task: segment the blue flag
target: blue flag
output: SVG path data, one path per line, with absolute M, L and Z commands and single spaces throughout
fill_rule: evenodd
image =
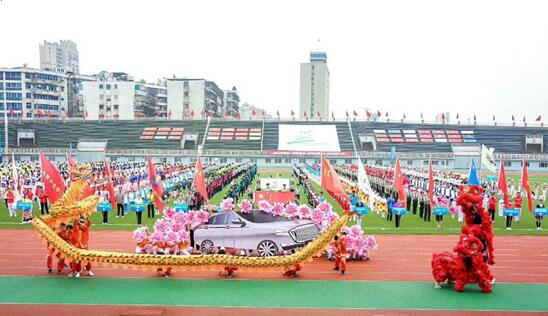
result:
M 468 181 L 468 185 L 476 185 L 481 186 L 481 185 L 476 168 L 473 160 L 470 169 L 469 177 Z

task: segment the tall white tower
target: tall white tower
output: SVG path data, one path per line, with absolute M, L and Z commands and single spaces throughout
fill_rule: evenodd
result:
M 39 45 L 40 57 L 40 68 L 44 70 L 48 70 L 63 73 L 71 72 L 79 75 L 79 57 L 76 43 L 69 40 L 62 40 L 58 42 L 50 42 L 44 41 L 44 43 Z
M 302 63 L 300 66 L 300 105 L 299 118 L 303 119 L 307 117 L 313 119 L 317 119 L 321 118 L 325 119 L 329 119 L 329 71 L 327 67 L 327 56 L 325 52 L 310 52 L 310 63 Z

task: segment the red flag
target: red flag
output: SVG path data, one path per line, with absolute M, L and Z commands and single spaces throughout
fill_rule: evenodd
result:
M 105 160 L 105 165 L 107 180 L 108 190 L 112 207 L 114 210 L 116 207 L 116 200 L 115 196 L 114 185 L 112 180 L 113 174 L 112 174 L 109 161 Z
M 459 114 L 457 112 L 456 118 L 459 119 Z
M 190 114 L 191 117 L 194 117 L 195 115 L 195 113 L 193 109 Z
M 48 118 L 51 118 L 52 116 L 52 111 L 50 110 L 48 110 Z
M 69 178 L 71 182 L 72 180 L 72 170 L 77 168 L 77 164 L 76 163 L 70 155 L 70 154 L 67 153 L 67 159 Z
M 86 119 L 88 116 L 88 112 L 89 111 L 85 110 L 85 115 Z
M 265 112 L 263 109 L 261 112 L 262 114 L 263 119 L 265 116 Z
M 441 113 L 442 122 L 445 122 L 445 114 L 443 113 Z
M 476 117 L 475 113 L 473 117 L 474 121 L 476 121 Z
M 256 116 L 256 111 L 254 108 L 252 111 L 252 115 L 253 117 Z
M 406 117 L 405 113 L 404 112 L 402 118 L 405 119 Z
M 521 177 L 521 187 L 525 190 L 527 194 L 529 211 L 532 213 L 534 208 L 533 200 L 531 192 L 531 189 L 528 181 L 528 177 L 527 164 L 525 159 L 524 158 L 522 163 L 523 165 Z
M 205 115 L 205 111 L 203 110 L 201 110 L 201 113 L 202 119 Z
M 304 111 L 304 117 L 307 117 L 307 113 L 308 112 Z
M 536 119 L 535 121 L 540 122 L 541 120 L 541 115 L 539 115 Z
M 202 197 L 205 201 L 205 204 L 209 204 L 206 188 L 205 178 L 204 175 L 201 160 L 198 156 L 198 158 L 196 164 L 194 180 L 194 184 L 197 190 L 197 191 Z
M 327 159 L 322 158 L 322 171 L 321 186 L 342 206 L 344 210 L 350 210 L 350 201 L 348 196 L 342 185 L 342 184 L 335 170 L 331 165 Z
M 515 117 L 516 116 L 512 115 L 512 121 L 515 121 Z
M 161 117 L 161 112 L 158 110 L 156 113 L 157 118 L 158 117 Z
M 8 112 L 9 115 L 14 116 L 15 116 L 15 111 L 13 109 L 9 109 Z
M 346 116 L 349 117 L 349 114 L 347 110 L 346 112 Z
M 295 114 L 293 110 L 291 110 L 291 116 L 294 117 L 294 113 Z
M 394 187 L 396 190 L 398 194 L 398 202 L 400 202 L 405 209 L 406 206 L 406 198 L 404 190 L 403 181 L 403 174 L 401 170 L 400 165 L 399 159 L 396 159 L 395 173 L 394 176 Z
M 280 114 L 279 110 L 276 111 L 278 119 L 280 118 Z
M 432 162 L 430 160 L 429 164 L 428 185 L 428 193 L 430 204 L 430 209 L 432 213 L 434 206 L 433 200 L 434 202 L 434 179 L 432 166 Z
M 172 112 L 170 109 L 168 113 L 168 117 L 170 120 L 172 116 Z
M 366 117 L 369 119 L 371 116 L 371 111 L 370 113 L 367 109 L 366 112 Z
M 46 193 L 51 204 L 53 204 L 63 195 L 65 190 L 65 186 L 63 178 L 57 169 L 54 164 L 49 161 L 41 151 L 40 154 L 40 160 L 42 171 L 42 177 Z
M 523 121 L 525 124 L 526 120 L 526 116 L 523 117 Z
M 497 186 L 498 190 L 502 192 L 504 197 L 504 205 L 507 209 L 508 208 L 510 207 L 509 194 L 506 175 L 505 173 L 505 169 L 503 160 L 501 158 L 500 164 L 500 168 L 499 173 L 498 182 Z
M 317 116 L 321 118 L 321 114 L 319 110 L 317 113 Z
M 354 109 L 353 114 L 356 118 L 358 115 L 358 114 Z
M 386 112 L 386 117 L 390 116 L 389 115 L 387 111 Z
M 377 111 L 377 117 L 381 117 L 382 115 L 383 114 L 379 111 Z
M 148 159 L 149 179 L 153 193 L 155 197 L 155 201 L 156 205 L 160 211 L 161 213 L 163 210 L 163 205 L 162 196 L 164 192 L 160 177 L 157 176 L 156 170 L 154 166 L 150 157 Z
M 42 116 L 44 115 L 44 113 L 41 109 L 37 109 L 36 112 L 37 115 Z

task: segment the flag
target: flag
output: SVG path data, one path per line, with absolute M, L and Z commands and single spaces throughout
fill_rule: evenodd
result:
M 366 173 L 365 168 L 360 158 L 358 156 L 358 170 L 357 174 L 358 180 L 358 186 L 363 193 L 368 194 L 369 198 L 369 208 L 372 209 L 374 204 L 372 190 L 368 177 Z
M 382 115 L 383 114 L 379 111 L 377 111 L 377 116 L 379 119 Z
M 403 113 L 402 118 L 403 119 L 407 118 L 406 117 L 405 113 Z
M 48 110 L 48 118 L 51 118 L 52 116 L 52 111 L 50 110 Z
M 72 170 L 77 168 L 77 164 L 76 163 L 72 158 L 68 152 L 67 155 L 67 162 L 68 166 L 69 180 L 72 181 Z
M 294 113 L 295 114 L 293 110 L 291 110 L 291 117 L 294 117 Z
M 319 110 L 317 113 L 317 116 L 321 118 L 321 114 Z
M 88 112 L 89 111 L 85 110 L 85 118 L 89 117 L 88 116 Z
M 157 206 L 161 213 L 163 210 L 163 205 L 162 196 L 164 192 L 160 177 L 157 175 L 156 170 L 154 166 L 150 157 L 148 157 L 148 163 L 149 179 L 153 193 L 155 197 L 156 206 Z
M 334 111 L 333 113 L 333 110 L 331 114 L 333 115 L 331 115 L 333 120 L 335 120 Z
M 285 204 L 291 201 L 294 201 L 295 197 L 295 192 L 272 191 L 255 191 L 254 194 L 255 201 L 259 201 L 263 200 L 268 202 L 271 203 L 281 203 Z
M 107 180 L 107 188 L 109 193 L 110 199 L 111 204 L 113 209 L 116 209 L 116 202 L 114 186 L 112 179 L 113 175 L 111 171 L 110 165 L 110 161 L 105 160 L 105 165 Z
M 256 115 L 256 111 L 254 108 L 252 111 L 252 116 L 255 117 Z
M 194 178 L 194 184 L 197 190 L 197 191 L 202 197 L 205 201 L 205 204 L 209 204 L 206 188 L 205 178 L 204 175 L 201 160 L 199 157 L 197 159 Z
M 353 114 L 356 118 L 358 115 L 358 114 L 354 109 Z
M 496 121 L 496 119 L 495 115 L 493 115 L 493 119 L 491 120 Z
M 278 119 L 280 118 L 280 115 L 279 110 L 276 111 Z
M 478 175 L 473 159 L 470 168 L 470 170 L 468 180 L 468 185 L 476 185 L 481 186 L 481 184 Z
M 168 112 L 168 117 L 170 120 L 172 116 L 172 112 L 170 109 Z
M 346 117 L 349 117 L 349 115 L 348 111 L 344 112 L 346 113 Z
M 423 118 L 423 113 L 421 111 L 420 115 L 421 121 Z
M 493 172 L 496 171 L 496 163 L 493 156 L 494 148 L 489 148 L 482 144 L 481 153 L 481 164 L 487 168 L 488 170 Z
M 49 161 L 41 151 L 40 154 L 40 160 L 42 172 L 42 177 L 45 191 L 51 204 L 53 204 L 64 194 L 65 190 L 65 186 L 63 178 L 57 169 L 54 164 Z
M 523 121 L 525 124 L 526 120 L 526 116 L 523 117 Z
M 367 109 L 366 112 L 366 117 L 369 119 L 371 116 L 371 111 L 370 113 Z
M 387 119 L 389 115 L 388 112 L 389 111 L 386 111 L 386 115 Z
M 445 113 L 441 113 L 442 122 L 445 122 Z
M 36 115 L 43 116 L 44 114 L 44 113 L 41 109 L 37 109 L 36 111 Z
M 428 195 L 430 203 L 430 210 L 433 211 L 434 205 L 434 180 L 432 164 L 431 160 L 430 159 L 429 165 L 428 184 Z
M 304 117 L 307 117 L 307 113 L 308 112 L 304 111 Z
M 512 115 L 512 121 L 515 121 L 515 117 L 516 116 Z
M 322 169 L 321 186 L 342 206 L 344 210 L 349 210 L 350 204 L 350 200 L 346 192 L 343 187 L 341 182 L 335 170 L 331 165 L 328 160 L 322 157 Z
M 394 177 L 394 187 L 396 190 L 398 194 L 398 200 L 402 205 L 403 208 L 407 207 L 406 206 L 406 198 L 404 190 L 403 181 L 403 174 L 401 170 L 399 159 L 396 159 L 396 163 Z
M 525 159 L 523 159 L 522 165 L 523 163 L 521 178 L 521 188 L 525 190 L 527 194 L 529 211 L 532 213 L 534 208 L 533 200 L 531 190 L 528 179 L 527 163 Z
M 459 119 L 459 114 L 457 112 L 456 119 Z
M 262 116 L 264 119 L 265 117 L 265 110 L 261 110 Z
M 535 121 L 540 122 L 541 120 L 541 115 L 539 115 L 535 120 Z
M 20 191 L 19 182 L 19 177 L 17 168 L 15 162 L 14 155 L 12 152 L 12 158 L 11 156 L 12 164 L 12 177 L 13 183 L 14 199 L 15 204 L 19 199 L 19 189 Z
M 474 113 L 473 117 L 474 121 L 478 120 L 476 119 L 476 115 Z
M 190 114 L 191 117 L 194 117 L 195 115 L 195 113 L 193 109 Z M 202 115 L 203 117 L 203 114 Z
M 497 186 L 498 190 L 502 192 L 504 197 L 504 207 L 508 208 L 510 207 L 509 194 L 507 180 L 505 172 L 504 163 L 502 159 L 501 159 L 500 163 L 500 167 L 498 181 Z

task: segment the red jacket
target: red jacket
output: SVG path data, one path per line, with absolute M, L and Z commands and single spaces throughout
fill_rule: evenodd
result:
M 517 208 L 521 208 L 521 207 L 523 200 L 521 197 L 522 196 L 518 196 L 514 198 L 514 207 Z
M 38 193 L 38 197 L 40 201 L 40 203 L 47 203 L 48 199 L 48 197 L 45 191 L 41 191 Z
M 490 210 L 494 210 L 496 209 L 497 199 L 493 196 L 491 196 L 488 201 L 488 209 Z
M 7 202 L 8 204 L 13 203 L 14 203 L 15 196 L 13 192 L 13 191 L 10 190 L 7 194 L 6 192 L 6 196 Z

